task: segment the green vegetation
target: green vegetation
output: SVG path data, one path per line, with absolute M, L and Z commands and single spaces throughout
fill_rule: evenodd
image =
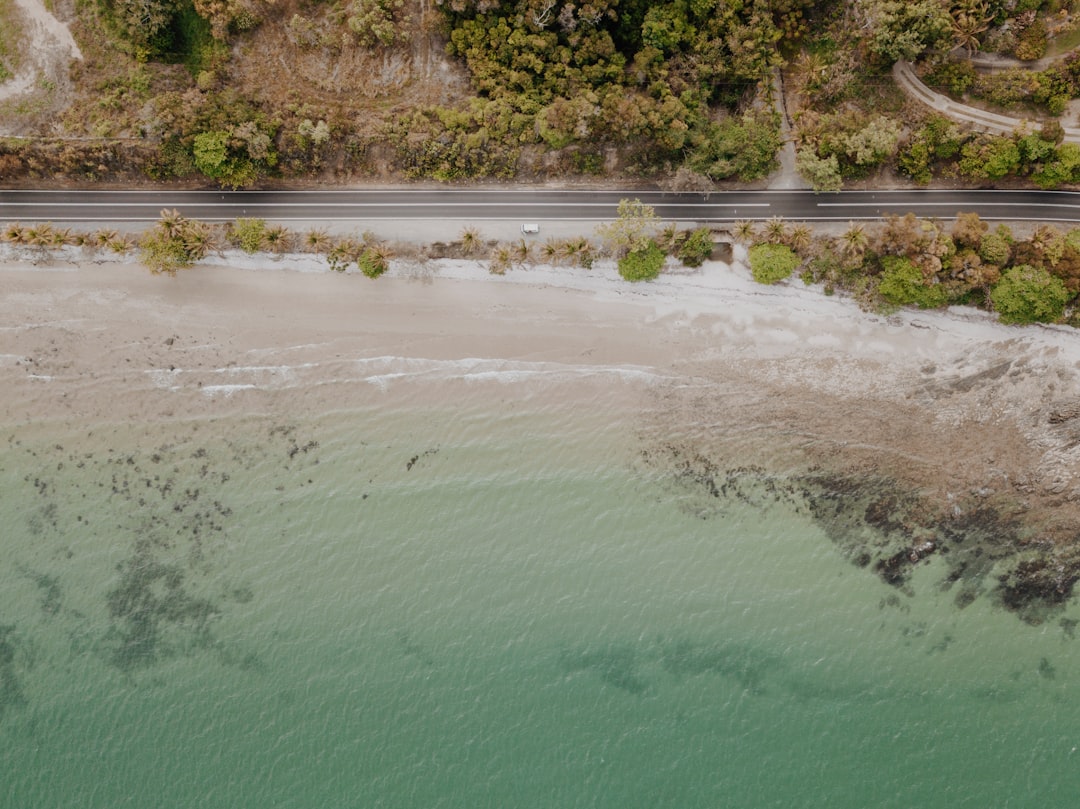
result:
M 687 233 L 677 248 L 676 255 L 685 266 L 692 267 L 698 267 L 711 257 L 713 249 L 712 231 L 707 226 Z
M 1080 53 L 1069 53 L 1043 69 L 977 72 L 955 48 L 1034 58 L 1071 23 L 1057 0 L 914 0 L 658 0 L 449 0 L 420 4 L 412 0 L 350 0 L 277 4 L 247 0 L 97 0 L 75 5 L 77 35 L 86 58 L 74 67 L 75 99 L 57 82 L 32 97 L 0 105 L 19 131 L 57 131 L 67 140 L 53 143 L 38 139 L 0 146 L 0 171 L 14 179 L 206 181 L 233 188 L 301 177 L 336 183 L 365 179 L 463 182 L 478 178 L 537 180 L 568 176 L 611 177 L 706 193 L 722 182 L 758 182 L 776 168 L 781 136 L 772 85 L 773 70 L 782 69 L 800 173 L 819 191 L 833 191 L 855 182 L 894 181 L 896 172 L 921 185 L 941 178 L 981 184 L 1018 179 L 1049 189 L 1080 182 L 1080 147 L 1064 143 L 1060 121 L 1001 137 L 968 132 L 909 101 L 890 78 L 894 59 L 915 59 L 930 82 L 952 93 L 1010 108 L 1021 118 L 1060 114 L 1080 92 Z M 20 54 L 15 30 L 0 30 L 0 78 L 13 72 Z M 13 0 L 0 0 L 0 17 L 11 12 Z
M 786 245 L 766 242 L 752 246 L 748 252 L 751 272 L 755 280 L 764 284 L 774 284 L 789 277 L 802 262 L 792 249 Z
M 631 251 L 618 260 L 618 270 L 621 277 L 626 280 L 633 282 L 653 280 L 658 277 L 664 264 L 666 255 L 654 241 L 650 240 L 645 248 Z
M 882 268 L 878 290 L 881 296 L 890 303 L 897 305 L 915 305 L 924 309 L 942 307 L 947 301 L 947 295 L 940 284 L 927 284 L 921 269 L 909 258 L 898 256 L 885 256 L 881 258 Z
M 603 241 L 607 250 L 616 258 L 620 258 L 631 252 L 640 252 L 647 251 L 652 243 L 653 233 L 660 222 L 652 207 L 644 204 L 638 199 L 622 199 L 617 206 L 617 219 L 611 222 L 604 223 L 596 227 L 596 233 Z
M 843 289 L 866 309 L 885 313 L 910 304 L 927 310 L 960 303 L 997 311 L 1003 323 L 1074 322 L 1080 294 L 1080 227 L 1064 233 L 1051 225 L 1037 225 L 1026 239 L 1017 238 L 1005 224 L 992 229 L 975 213 L 960 213 L 949 231 L 939 220 L 920 220 L 912 214 L 888 217 L 883 224 L 852 224 L 842 234 L 807 240 L 799 235 L 800 227 L 787 227 L 771 219 L 762 232 L 760 241 L 748 250 L 754 279 L 766 284 L 787 277 L 805 257 L 804 283 L 822 284 L 827 295 Z
M 0 0 L 0 19 L 3 23 L 0 27 L 0 83 L 13 77 L 19 66 L 23 51 L 21 45 L 24 35 L 21 17 L 16 11 L 14 0 Z
M 268 246 L 267 237 L 267 228 L 265 220 L 258 218 L 238 218 L 228 229 L 229 241 L 239 247 L 245 252 L 251 254 L 258 252 Z
M 210 227 L 204 223 L 184 217 L 175 210 L 163 210 L 159 220 L 153 229 L 145 233 L 140 241 L 141 260 L 153 274 L 175 275 L 178 270 L 188 268 L 207 255 L 213 243 Z
M 1052 277 L 1047 270 L 1026 265 L 1021 265 L 1008 269 L 991 292 L 992 303 L 1004 323 L 1023 324 L 1037 322 L 1054 322 L 1061 319 L 1066 304 L 1071 296 L 1060 279 Z

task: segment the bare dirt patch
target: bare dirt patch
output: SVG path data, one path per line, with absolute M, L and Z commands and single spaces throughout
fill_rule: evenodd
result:
M 14 75 L 0 86 L 0 134 L 11 135 L 22 134 L 42 118 L 62 109 L 69 103 L 72 93 L 69 67 L 72 60 L 82 60 L 82 54 L 68 27 L 71 11 L 70 2 L 59 3 L 57 7 L 59 18 L 48 11 L 42 0 L 13 0 L 9 8 L 16 16 L 15 24 L 22 32 L 17 46 L 19 57 Z

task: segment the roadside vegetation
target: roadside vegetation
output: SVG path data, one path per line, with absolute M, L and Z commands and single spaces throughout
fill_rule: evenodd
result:
M 805 284 L 818 287 L 827 295 L 846 294 L 867 311 L 890 315 L 902 307 L 939 309 L 954 305 L 973 306 L 997 313 L 1003 324 L 1058 323 L 1080 328 L 1080 227 L 1064 230 L 1052 225 L 1037 225 L 1023 238 L 1003 223 L 992 227 L 975 213 L 961 213 L 951 222 L 917 218 L 914 214 L 888 217 L 884 222 L 853 222 L 841 233 L 815 232 L 810 226 L 775 218 L 759 223 L 741 220 L 728 228 L 729 238 L 745 246 L 751 276 L 761 284 L 777 284 L 796 276 Z M 252 217 L 221 224 L 188 219 L 174 210 L 163 210 L 156 224 L 136 239 L 109 229 L 83 233 L 46 224 L 11 223 L 0 229 L 0 241 L 24 249 L 33 261 L 50 261 L 61 247 L 79 247 L 83 260 L 103 260 L 135 252 L 151 273 L 172 275 L 230 248 L 279 260 L 287 254 L 307 253 L 322 258 L 330 271 L 358 273 L 374 280 L 388 271 L 393 260 L 407 277 L 429 278 L 431 259 L 465 259 L 479 262 L 498 276 L 540 264 L 577 267 L 588 272 L 600 258 L 614 263 L 620 276 L 631 283 L 653 280 L 666 271 L 699 267 L 715 253 L 712 228 L 683 229 L 660 221 L 650 207 L 635 200 L 623 200 L 616 220 L 597 226 L 594 240 L 584 236 L 538 242 L 519 239 L 507 242 L 487 240 L 477 228 L 465 228 L 454 242 L 419 245 L 386 241 L 370 232 L 334 236 L 318 227 L 299 232 Z
M 841 234 L 812 236 L 805 225 L 793 225 L 774 218 L 760 227 L 748 222 L 735 226 L 735 233 L 747 246 L 752 276 L 761 283 L 775 283 L 796 274 L 807 285 L 819 285 L 827 296 L 841 292 L 852 296 L 865 310 L 888 314 L 902 307 L 934 309 L 955 305 L 973 306 L 996 312 L 1003 323 L 1062 323 L 1080 328 L 1080 227 L 1065 231 L 1052 225 L 1039 225 L 1024 239 L 1003 224 L 992 227 L 975 213 L 962 213 L 951 223 L 916 218 L 913 214 L 889 217 L 883 222 L 852 222 Z

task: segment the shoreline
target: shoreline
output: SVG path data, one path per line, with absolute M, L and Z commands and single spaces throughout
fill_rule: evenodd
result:
M 759 286 L 740 263 L 710 262 L 697 271 L 679 269 L 647 284 L 622 282 L 610 261 L 587 270 L 539 265 L 493 277 L 478 261 L 434 260 L 423 270 L 399 261 L 380 279 L 313 269 L 318 258 L 272 260 L 236 254 L 225 265 L 203 262 L 173 278 L 152 276 L 136 262 L 37 267 L 0 264 L 4 290 L 0 295 L 0 422 L 10 428 L 63 422 L 116 424 L 274 414 L 310 416 L 366 408 L 514 408 L 525 402 L 602 407 L 633 430 L 644 462 L 706 494 L 748 472 L 811 504 L 847 500 L 843 526 L 829 515 L 831 534 L 849 559 L 902 588 L 906 577 L 879 566 L 935 541 L 968 529 L 1009 545 L 1011 555 L 1035 548 L 1080 576 L 1080 338 L 1066 327 L 1005 327 L 980 310 L 904 311 L 889 317 L 862 312 L 852 300 L 826 296 L 796 280 L 785 286 Z M 869 551 L 862 530 L 869 524 L 878 533 Z

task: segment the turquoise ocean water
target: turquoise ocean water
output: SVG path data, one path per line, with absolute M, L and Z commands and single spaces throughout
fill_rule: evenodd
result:
M 848 563 L 818 527 L 790 504 L 719 499 L 703 509 L 662 470 L 640 465 L 633 421 L 589 407 L 522 398 L 502 389 L 435 406 L 358 407 L 342 413 L 111 425 L 61 424 L 3 429 L 0 441 L 0 807 L 81 807 L 469 807 L 1069 807 L 1080 793 L 1080 649 L 1068 620 L 1030 627 L 981 598 L 962 611 L 936 587 L 932 563 L 916 573 L 912 598 Z

